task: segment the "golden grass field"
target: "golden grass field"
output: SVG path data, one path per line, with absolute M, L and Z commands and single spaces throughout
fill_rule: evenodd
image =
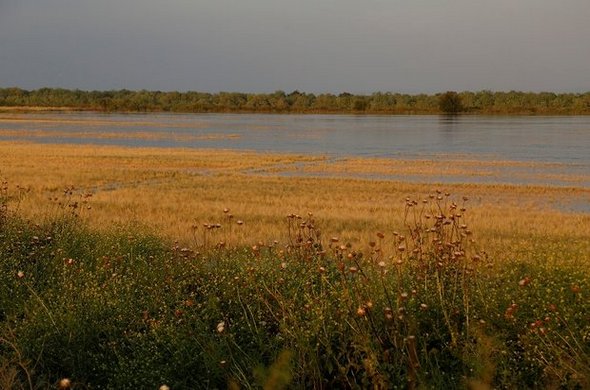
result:
M 379 231 L 387 235 L 403 229 L 405 198 L 420 200 L 439 189 L 452 195 L 448 199 L 458 201 L 464 196 L 469 197 L 467 220 L 480 245 L 494 255 L 508 260 L 513 256 L 545 261 L 562 261 L 586 263 L 590 260 L 590 213 L 567 210 L 576 205 L 584 205 L 588 209 L 590 189 L 575 184 L 589 177 L 570 177 L 572 185 L 567 187 L 479 184 L 436 184 L 436 179 L 448 175 L 487 175 L 495 169 L 526 164 L 500 161 L 450 160 L 440 161 L 348 158 L 333 160 L 320 156 L 278 154 L 213 150 L 138 148 L 86 145 L 46 145 L 24 142 L 0 142 L 0 178 L 6 181 L 12 196 L 21 193 L 11 204 L 25 215 L 42 218 L 60 211 L 59 203 L 67 200 L 63 190 L 70 185 L 75 188 L 70 201 L 86 201 L 80 215 L 94 228 L 110 228 L 114 224 L 143 226 L 183 245 L 202 246 L 206 237 L 208 244 L 223 241 L 236 245 L 253 245 L 260 241 L 285 243 L 287 235 L 286 215 L 293 213 L 306 217 L 310 211 L 326 238 L 336 236 L 355 245 L 367 245 Z M 363 179 L 364 175 L 396 175 L 396 180 Z M 225 228 L 206 231 L 202 226 L 207 223 L 219 223 Z M 419 176 L 425 184 L 403 179 Z M 91 198 L 83 198 L 82 194 L 92 194 Z

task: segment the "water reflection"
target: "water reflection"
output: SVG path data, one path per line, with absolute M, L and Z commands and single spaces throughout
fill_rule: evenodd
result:
M 456 130 L 460 121 L 460 115 L 446 114 L 448 115 L 441 115 L 438 117 L 439 121 L 439 127 L 442 132 L 446 134 L 452 134 L 454 130 Z

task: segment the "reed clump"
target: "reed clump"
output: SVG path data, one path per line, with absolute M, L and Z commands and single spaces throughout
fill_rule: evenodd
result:
M 100 230 L 90 228 L 85 215 L 94 200 L 68 187 L 54 204 L 54 213 L 34 222 L 10 207 L 19 192 L 10 192 L 7 183 L 1 195 L 0 260 L 0 385 L 9 388 L 221 388 L 225 387 L 388 388 L 498 388 L 547 387 L 586 388 L 590 385 L 590 309 L 588 272 L 567 262 L 543 262 L 544 253 L 537 251 L 538 261 L 521 261 L 514 253 L 490 254 L 480 247 L 477 230 L 472 227 L 469 199 L 438 191 L 420 198 L 407 198 L 399 211 L 401 223 L 398 230 L 385 229 L 372 232 L 366 246 L 322 231 L 322 218 L 311 213 L 288 213 L 274 225 L 285 232 L 282 240 L 239 235 L 246 222 L 226 206 L 218 210 L 217 219 L 193 225 L 193 244 L 185 245 L 159 237 L 147 228 L 116 226 Z M 500 258 L 515 255 L 510 262 Z

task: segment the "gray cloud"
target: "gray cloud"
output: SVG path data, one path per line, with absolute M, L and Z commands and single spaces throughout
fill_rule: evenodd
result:
M 288 91 L 296 89 L 312 92 L 368 92 L 377 91 L 430 92 L 446 90 L 523 90 L 590 91 L 590 47 L 586 41 L 590 33 L 590 3 L 586 0 L 564 0 L 560 2 L 541 0 L 387 0 L 352 1 L 348 0 L 195 0 L 105 0 L 101 1 L 79 0 L 0 0 L 0 85 L 33 88 L 45 86 L 88 89 L 139 89 L 266 92 L 282 89 Z

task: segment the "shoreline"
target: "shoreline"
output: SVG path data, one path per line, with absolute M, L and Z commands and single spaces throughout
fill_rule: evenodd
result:
M 541 117 L 545 116 L 550 117 L 567 117 L 590 116 L 590 111 L 586 112 L 560 112 L 550 111 L 546 112 L 516 111 L 508 112 L 491 110 L 463 112 L 455 114 L 446 114 L 442 112 L 435 112 L 428 110 L 372 111 L 359 111 L 321 110 L 283 111 L 261 110 L 203 110 L 199 111 L 181 110 L 105 110 L 81 107 L 47 106 L 0 106 L 0 113 L 17 113 L 70 112 L 104 114 L 177 114 L 181 115 L 220 114 L 253 115 L 311 115 L 358 116 L 426 116 L 449 117 L 475 117 L 480 116 L 503 117 Z

